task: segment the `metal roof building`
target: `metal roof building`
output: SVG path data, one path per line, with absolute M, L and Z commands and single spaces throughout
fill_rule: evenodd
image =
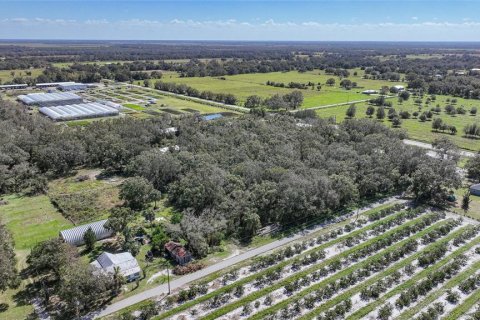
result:
M 141 273 L 141 269 L 136 259 L 128 252 L 126 252 L 115 254 L 104 252 L 94 261 L 90 265 L 96 269 L 96 270 L 111 274 L 115 273 L 115 267 L 118 267 L 120 272 L 128 281 L 132 281 L 139 278 Z
M 38 105 L 44 107 L 62 105 L 81 103 L 84 102 L 82 98 L 76 94 L 67 92 L 63 93 L 33 93 L 25 95 L 19 95 L 17 98 L 25 104 L 28 105 Z
M 59 235 L 65 242 L 75 246 L 79 246 L 84 244 L 84 240 L 83 238 L 86 231 L 91 228 L 95 235 L 97 240 L 104 239 L 113 236 L 113 231 L 106 228 L 105 225 L 108 220 L 102 220 L 96 222 L 83 225 L 73 228 L 61 231 Z
M 57 86 L 69 84 L 73 84 L 76 82 L 70 81 L 66 82 L 60 82 L 44 83 L 40 83 L 36 84 L 36 87 L 39 88 L 58 87 Z
M 119 114 L 119 110 L 109 106 L 95 102 L 90 103 L 74 104 L 48 107 L 43 107 L 39 109 L 40 113 L 41 113 L 56 121 L 60 121 L 80 119 L 90 118 L 111 116 L 115 116 Z
M 480 196 L 480 184 L 475 184 L 471 186 L 470 186 L 469 190 L 472 195 Z
M 0 85 L 0 90 L 4 90 L 19 89 L 25 89 L 29 86 L 26 84 L 13 84 L 9 85 Z
M 88 86 L 87 84 L 79 83 L 70 83 L 66 84 L 60 84 L 57 88 L 63 91 L 71 91 L 80 90 L 84 90 L 88 88 Z
M 123 108 L 123 106 L 117 103 L 115 103 L 111 101 L 102 101 L 101 103 L 105 105 L 116 109 L 119 110 Z

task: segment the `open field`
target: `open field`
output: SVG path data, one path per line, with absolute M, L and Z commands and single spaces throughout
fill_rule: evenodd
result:
M 69 227 L 73 224 L 64 218 L 51 203 L 49 197 L 44 195 L 32 197 L 24 197 L 17 195 L 9 195 L 4 198 L 9 203 L 1 208 L 1 218 L 13 235 L 15 241 L 16 249 L 22 250 L 31 248 L 37 243 L 53 237 L 57 237 L 59 231 Z
M 36 77 L 40 75 L 42 73 L 43 69 L 39 68 L 33 68 L 35 69 L 31 69 L 21 70 L 20 69 L 14 70 L 0 70 L 0 84 L 5 83 L 9 81 L 11 81 L 16 77 Z M 31 75 L 26 74 L 31 72 Z
M 49 186 L 48 196 L 66 218 L 76 224 L 99 220 L 108 216 L 108 210 L 122 203 L 118 196 L 118 185 L 124 180 L 119 178 L 113 178 L 102 180 L 94 178 L 101 170 L 81 170 L 75 176 L 52 181 Z
M 473 117 L 469 112 L 472 107 L 480 108 L 480 102 L 475 100 L 469 100 L 457 98 L 457 102 L 453 105 L 457 107 L 463 106 L 467 114 L 457 114 L 454 116 L 446 114 L 444 107 L 448 104 L 447 99 L 453 99 L 453 97 L 437 95 L 435 101 L 432 101 L 427 107 L 425 104 L 427 96 L 422 99 L 422 103 L 419 105 L 414 102 L 416 98 L 412 96 L 409 100 L 400 103 L 395 99 L 389 99 L 393 103 L 393 107 L 397 113 L 404 111 L 408 111 L 411 115 L 414 112 L 422 113 L 436 107 L 439 103 L 441 110 L 440 114 L 433 112 L 433 119 L 422 122 L 418 118 L 402 119 L 401 128 L 406 129 L 410 138 L 421 141 L 431 142 L 436 138 L 446 136 L 454 142 L 461 148 L 476 151 L 480 150 L 480 141 L 475 139 L 469 139 L 464 137 L 463 128 L 468 124 L 480 122 L 480 113 Z M 320 117 L 335 117 L 337 122 L 343 121 L 346 117 L 347 105 L 321 109 L 316 111 Z M 458 131 L 455 136 L 448 133 L 436 132 L 432 131 L 432 120 L 440 117 L 443 122 L 456 127 Z M 367 103 L 357 103 L 356 118 L 366 118 Z M 390 121 L 386 118 L 381 122 L 388 126 L 392 126 Z M 384 110 L 388 113 L 388 109 Z
M 320 83 L 322 87 L 320 91 L 308 89 L 309 90 L 301 90 L 305 97 L 302 108 L 308 108 L 323 105 L 339 103 L 364 99 L 368 99 L 368 96 L 361 94 L 361 91 L 368 89 L 379 89 L 383 86 L 391 86 L 404 83 L 400 82 L 394 82 L 375 80 L 363 79 L 363 72 L 360 69 L 350 70 L 351 74 L 348 78 L 353 82 L 357 82 L 358 87 L 350 90 L 346 90 L 339 87 L 340 79 L 336 76 L 325 74 L 324 71 L 317 70 L 300 73 L 296 71 L 246 74 L 218 77 L 179 77 L 175 74 L 168 74 L 159 80 L 166 82 L 184 83 L 201 91 L 208 90 L 217 93 L 230 93 L 235 95 L 240 101 L 239 106 L 243 104 L 248 96 L 255 94 L 265 98 L 277 93 L 284 94 L 291 92 L 293 89 L 275 87 L 266 85 L 266 81 L 271 81 L 284 83 L 295 82 L 305 83 L 312 82 L 316 84 Z M 334 78 L 336 82 L 335 86 L 329 86 L 325 84 L 328 78 Z M 357 71 L 356 77 L 352 74 Z M 152 86 L 156 80 L 152 80 Z
M 343 319 L 361 319 L 376 318 L 379 312 L 387 303 L 392 305 L 391 316 L 384 319 L 410 319 L 425 309 L 429 301 L 441 303 L 444 307 L 443 315 L 448 317 L 451 310 L 440 294 L 449 287 L 455 289 L 469 277 L 474 276 L 480 264 L 480 255 L 474 251 L 480 247 L 480 228 L 476 222 L 463 220 L 454 215 L 424 208 L 406 208 L 401 205 L 392 205 L 367 212 L 354 222 L 340 224 L 319 235 L 256 259 L 251 263 L 210 276 L 194 285 L 176 292 L 169 298 L 159 300 L 156 304 L 159 315 L 154 319 L 267 319 L 276 316 L 300 319 L 329 319 L 334 314 Z M 435 273 L 436 279 L 433 287 L 427 287 L 411 301 L 407 303 L 400 299 L 400 295 L 414 294 L 409 288 L 422 285 Z M 467 294 L 456 305 L 470 302 L 469 297 L 475 291 Z M 437 275 L 449 273 L 448 279 Z M 106 317 L 112 319 L 119 314 Z M 136 309 L 129 308 L 127 313 Z

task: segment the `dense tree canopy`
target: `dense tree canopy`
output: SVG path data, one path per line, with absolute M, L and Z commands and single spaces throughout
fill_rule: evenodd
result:
M 150 202 L 155 200 L 159 190 L 165 193 L 170 203 L 184 214 L 179 223 L 166 229 L 174 238 L 185 239 L 191 250 L 200 255 L 206 254 L 210 248 L 218 245 L 223 238 L 232 236 L 247 241 L 262 227 L 274 223 L 279 223 L 285 226 L 327 216 L 360 200 L 406 190 L 410 191 L 418 200 L 441 205 L 448 189 L 457 185 L 455 163 L 448 157 L 437 159 L 427 157 L 423 152 L 404 145 L 400 139 L 406 135 L 399 129 L 393 131 L 372 120 L 348 120 L 338 126 L 310 116 L 266 115 L 262 119 L 250 114 L 231 120 L 202 121 L 192 115 L 174 119 L 167 117 L 145 120 L 123 119 L 93 123 L 85 128 L 72 128 L 55 126 L 36 116 L 28 116 L 20 109 L 10 104 L 8 110 L 2 107 L 0 129 L 18 133 L 5 136 L 8 144 L 7 155 L 0 158 L 4 164 L 4 175 L 8 175 L 13 183 L 2 188 L 2 192 L 29 187 L 14 182 L 24 180 L 25 174 L 16 170 L 16 163 L 35 173 L 30 177 L 62 175 L 80 165 L 102 167 L 108 172 L 123 173 L 134 176 L 123 184 L 121 195 L 133 209 L 142 209 Z M 127 226 L 132 214 L 113 212 L 109 220 L 113 229 L 125 236 L 125 244 L 130 243 L 131 233 Z M 179 146 L 179 151 L 160 152 L 159 147 L 175 144 Z M 163 129 L 173 125 L 178 127 L 178 136 L 167 135 Z M 80 154 L 74 162 L 68 160 L 73 145 Z

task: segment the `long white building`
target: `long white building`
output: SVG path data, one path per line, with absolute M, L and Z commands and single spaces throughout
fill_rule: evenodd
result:
M 115 116 L 119 114 L 119 110 L 113 107 L 95 102 L 90 103 L 72 104 L 66 105 L 46 107 L 40 107 L 39 112 L 56 121 L 61 121 L 81 119 L 111 116 Z
M 62 105 L 82 103 L 83 99 L 78 95 L 73 93 L 67 92 L 59 93 L 32 93 L 24 95 L 20 95 L 17 97 L 20 101 L 29 106 L 33 105 L 37 105 L 43 107 Z

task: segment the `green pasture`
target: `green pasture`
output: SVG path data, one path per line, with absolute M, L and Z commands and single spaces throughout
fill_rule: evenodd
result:
M 44 69 L 40 68 L 33 68 L 31 69 L 27 69 L 21 70 L 23 69 L 9 70 L 0 70 L 0 84 L 5 83 L 11 81 L 16 77 L 36 77 L 40 75 Z M 27 72 L 31 72 L 31 75 L 27 75 Z
M 409 119 L 402 119 L 401 128 L 407 130 L 410 138 L 417 140 L 428 142 L 432 142 L 435 138 L 447 136 L 449 138 L 461 148 L 476 151 L 480 150 L 480 140 L 465 138 L 463 133 L 463 129 L 466 125 L 480 121 L 480 101 L 457 98 L 457 103 L 453 106 L 458 107 L 463 106 L 467 113 L 463 115 L 459 114 L 453 116 L 446 114 L 444 107 L 448 104 L 446 100 L 454 98 L 450 96 L 436 96 L 436 100 L 432 102 L 427 106 L 425 104 L 427 96 L 422 99 L 422 104 L 416 105 L 414 101 L 416 98 L 411 96 L 409 100 L 400 104 L 396 98 L 388 99 L 392 102 L 396 112 L 407 111 L 411 114 L 416 111 L 420 114 L 435 107 L 438 103 L 442 110 L 439 114 L 434 114 L 431 119 L 442 118 L 443 122 L 456 127 L 458 131 L 456 135 L 452 135 L 446 132 L 445 133 L 432 131 L 432 120 L 422 122 L 418 119 L 413 118 L 413 116 Z M 337 122 L 341 122 L 345 119 L 345 115 L 348 105 L 344 105 L 320 109 L 315 112 L 321 117 L 335 117 Z M 366 118 L 365 112 L 368 105 L 367 103 L 358 103 L 355 118 Z M 470 115 L 469 111 L 475 105 L 479 112 L 476 116 Z M 386 118 L 381 122 L 387 126 L 391 126 L 391 122 Z M 387 108 L 385 113 L 388 114 Z
M 239 104 L 243 105 L 247 97 L 254 94 L 264 97 L 268 97 L 277 93 L 282 94 L 287 94 L 295 89 L 274 87 L 265 85 L 267 81 L 281 82 L 287 84 L 290 82 L 296 82 L 305 83 L 312 82 L 316 84 L 320 83 L 322 87 L 320 91 L 308 89 L 301 90 L 305 98 L 302 107 L 307 108 L 323 105 L 333 104 L 365 99 L 369 98 L 360 92 L 367 89 L 379 89 L 383 86 L 391 86 L 404 83 L 378 80 L 363 79 L 363 71 L 355 69 L 355 70 L 350 70 L 351 74 L 349 78 L 352 82 L 357 82 L 358 87 L 350 90 L 346 90 L 339 87 L 340 78 L 332 75 L 327 75 L 324 71 L 316 70 L 301 73 L 296 71 L 246 74 L 218 77 L 180 77 L 172 73 L 159 80 L 166 82 L 184 83 L 201 91 L 208 90 L 217 93 L 230 93 L 235 95 L 240 100 Z M 328 86 L 325 84 L 328 78 L 334 78 L 336 82 L 335 86 Z M 151 80 L 153 86 L 156 80 Z M 356 76 L 352 75 L 356 71 Z

